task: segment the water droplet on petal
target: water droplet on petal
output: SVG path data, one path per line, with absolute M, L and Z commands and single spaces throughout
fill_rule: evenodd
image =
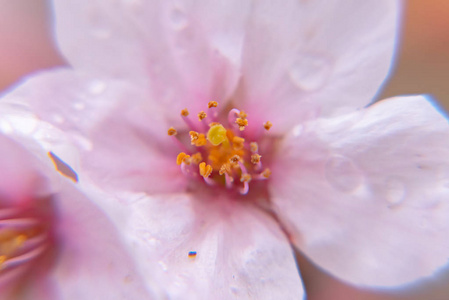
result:
M 405 194 L 406 192 L 404 183 L 400 180 L 396 178 L 390 178 L 386 180 L 385 185 L 385 196 L 389 204 L 389 207 L 395 206 L 399 204 L 404 200 Z
M 170 15 L 170 19 L 175 30 L 180 30 L 186 27 L 188 23 L 186 14 L 179 8 L 174 8 L 171 13 Z
M 304 53 L 300 54 L 298 59 L 292 66 L 289 72 L 289 76 L 292 82 L 299 88 L 306 91 L 312 91 L 316 90 L 320 88 L 324 85 L 331 74 L 331 69 L 332 65 L 331 61 L 324 56 L 316 54 Z
M 88 88 L 90 93 L 96 95 L 98 95 L 104 92 L 106 88 L 106 84 L 102 81 L 98 80 L 95 80 L 90 83 Z
M 341 191 L 346 192 L 351 192 L 358 188 L 362 184 L 364 177 L 360 169 L 355 165 L 353 161 L 346 157 L 342 156 L 335 155 L 328 160 L 325 166 L 325 174 L 326 178 L 331 185 L 335 188 Z

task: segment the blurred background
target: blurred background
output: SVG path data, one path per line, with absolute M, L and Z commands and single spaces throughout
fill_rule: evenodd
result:
M 408 0 L 404 14 L 403 29 L 396 64 L 389 82 L 382 93 L 381 98 L 407 94 L 432 94 L 445 109 L 449 112 L 449 0 Z M 51 30 L 51 13 L 46 0 L 0 0 L 0 93 L 19 81 L 21 77 L 34 71 L 64 64 L 64 60 L 60 56 L 52 43 Z M 372 291 L 355 288 L 340 282 L 318 269 L 299 253 L 298 260 L 303 278 L 309 295 L 308 299 L 325 300 L 352 299 L 356 300 L 395 299 L 449 300 L 449 270 L 444 271 L 434 278 L 425 281 L 417 285 L 400 290 L 380 291 Z

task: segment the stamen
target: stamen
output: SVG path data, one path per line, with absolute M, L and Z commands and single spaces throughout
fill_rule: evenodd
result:
M 191 162 L 194 164 L 199 164 L 202 160 L 202 154 L 199 152 L 196 153 L 191 156 Z
M 220 124 L 218 125 L 212 126 L 209 130 L 207 134 L 207 140 L 213 144 L 211 145 L 217 146 L 227 140 L 227 135 L 226 137 L 227 130 L 223 127 L 224 126 Z
M 232 177 L 227 173 L 224 174 L 225 176 L 226 189 L 227 188 L 229 189 L 232 188 L 233 181 L 234 181 L 233 177 Z
M 240 161 L 240 157 L 238 155 L 234 155 L 234 156 L 229 159 L 229 160 L 231 164 L 231 165 L 235 165 L 239 163 Z
M 191 138 L 191 144 L 194 145 L 196 144 L 194 143 L 198 140 L 199 134 L 199 133 L 195 131 L 190 131 L 189 134 Z
M 242 174 L 241 178 L 240 179 L 241 182 L 245 182 L 249 183 L 251 181 L 252 177 L 250 174 Z
M 261 155 L 257 154 L 252 154 L 251 157 L 251 163 L 256 164 L 260 163 Z
M 264 125 L 264 127 L 267 131 L 271 128 L 273 124 L 269 121 L 265 122 L 267 123 L 264 123 L 263 127 Z
M 204 111 L 200 111 L 202 112 L 198 113 L 198 117 L 199 121 L 201 121 L 207 117 L 207 115 Z
M 173 136 L 177 135 L 177 130 L 175 128 L 171 127 L 168 129 L 168 134 L 169 136 Z
M 181 112 L 181 116 L 186 117 L 189 115 L 189 110 L 188 112 L 187 108 L 183 109 Z
M 202 146 L 206 145 L 207 141 L 204 134 L 199 134 L 198 138 L 195 142 L 195 146 L 199 147 L 203 147 Z
M 261 178 L 258 179 L 267 179 L 269 178 L 271 174 L 271 170 L 268 168 L 266 168 L 260 175 Z
M 249 182 L 245 181 L 244 180 L 243 185 L 244 185 L 242 189 L 240 190 L 240 194 L 242 195 L 246 195 L 249 191 Z
M 253 153 L 257 153 L 258 151 L 258 146 L 257 142 L 251 142 L 250 145 L 250 151 Z
M 224 164 L 220 167 L 219 171 L 219 175 L 227 174 L 231 171 L 230 170 L 229 164 Z
M 211 101 L 208 103 L 208 107 L 209 109 L 213 107 L 216 108 L 218 105 L 219 104 L 215 101 Z
M 211 175 L 212 171 L 212 166 L 210 165 L 206 165 L 206 163 L 205 162 L 201 162 L 199 165 L 199 172 L 202 177 L 207 178 Z
M 188 116 L 189 116 L 189 111 L 187 109 L 183 109 L 181 112 L 181 116 L 182 116 L 184 121 L 190 129 L 192 129 L 196 130 L 197 127 L 194 125 Z
M 217 125 L 222 125 L 218 122 L 212 122 L 208 124 L 210 125 L 209 126 L 210 128 Z
M 190 164 L 190 155 L 185 154 L 187 153 L 182 152 L 178 154 L 176 161 L 177 165 L 182 165 L 180 164 L 184 163 L 188 165 Z
M 245 142 L 244 138 L 238 137 L 239 136 L 234 136 L 232 141 L 234 150 L 238 150 L 236 151 L 243 149 L 244 145 L 244 140 Z
M 238 114 L 239 117 L 243 119 L 246 119 L 248 115 L 248 114 L 243 111 L 240 111 Z
M 239 130 L 242 131 L 244 130 L 247 125 L 248 127 L 248 123 L 247 119 L 237 118 L 235 122 L 239 127 Z

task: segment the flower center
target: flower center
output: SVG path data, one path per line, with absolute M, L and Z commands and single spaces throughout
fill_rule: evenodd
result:
M 212 100 L 208 105 L 208 113 L 201 111 L 198 115 L 198 123 L 193 122 L 189 117 L 189 113 L 187 109 L 182 110 L 181 115 L 188 128 L 188 137 L 186 132 L 179 132 L 172 126 L 168 131 L 168 135 L 173 137 L 183 151 L 178 154 L 176 161 L 185 175 L 200 179 L 210 186 L 224 186 L 228 189 L 238 189 L 241 195 L 248 195 L 250 182 L 265 180 L 271 176 L 271 170 L 263 167 L 262 160 L 263 155 L 259 151 L 259 146 L 257 138 L 252 138 L 250 134 L 245 134 L 244 132 L 249 123 L 247 114 L 235 108 L 229 110 L 226 122 L 219 122 L 217 109 L 218 103 Z M 260 125 L 267 131 L 273 126 L 270 121 Z
M 25 215 L 20 209 L 8 208 L 4 208 L 0 210 L 0 281 L 4 278 L 9 278 L 8 274 L 17 276 L 17 272 L 13 271 L 26 264 L 31 262 L 41 255 L 47 249 L 48 237 L 47 231 L 43 225 L 41 220 Z

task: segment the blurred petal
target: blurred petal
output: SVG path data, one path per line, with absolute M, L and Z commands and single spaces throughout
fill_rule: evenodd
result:
M 303 294 L 302 285 L 289 243 L 275 222 L 266 215 L 252 207 L 223 198 L 202 200 L 197 197 L 183 194 L 167 196 L 146 197 L 130 204 L 127 208 L 129 216 L 125 229 L 131 240 L 136 259 L 140 263 L 143 273 L 156 272 L 145 265 L 150 261 L 159 259 L 160 269 L 168 279 L 166 289 L 171 299 L 271 299 L 275 298 L 286 299 L 301 299 Z
M 272 189 L 273 201 L 281 218 L 293 234 L 295 245 L 316 263 L 338 277 L 355 284 L 392 286 L 412 281 L 423 276 L 429 276 L 449 260 L 449 239 L 447 233 L 449 229 L 449 123 L 421 96 L 388 99 L 375 104 L 364 110 L 342 117 L 322 120 L 304 127 L 302 132 L 297 128 L 286 139 L 281 151 L 282 155 L 273 168 Z
M 317 114 L 323 116 L 334 115 L 363 107 L 371 101 L 388 72 L 394 48 L 398 18 L 398 1 L 383 0 L 355 1 L 303 1 L 289 0 L 281 3 L 270 1 L 255 1 L 248 25 L 243 52 L 242 80 L 240 99 L 245 102 L 244 110 L 258 115 L 264 121 L 269 120 L 274 123 L 273 130 L 284 132 L 300 119 L 310 118 Z
M 239 74 L 238 69 L 243 41 L 245 20 L 249 7 L 249 2 L 245 3 L 236 0 L 223 2 L 207 2 L 194 0 L 175 3 L 155 0 L 151 1 L 131 0 L 115 1 L 114 6 L 108 1 L 101 0 L 89 1 L 79 1 L 55 0 L 55 9 L 57 38 L 63 53 L 74 67 L 94 74 L 137 81 L 143 81 L 150 84 L 155 97 L 160 101 L 173 106 L 179 111 L 189 104 L 191 108 L 197 110 L 201 109 L 200 104 L 216 99 L 227 100 L 238 81 Z

